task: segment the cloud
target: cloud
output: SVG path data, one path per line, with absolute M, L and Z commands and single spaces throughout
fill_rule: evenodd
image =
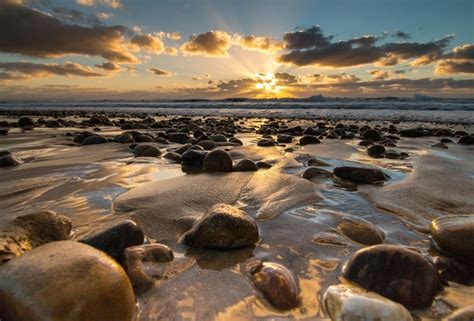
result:
M 218 30 L 216 31 L 210 31 L 196 35 L 192 35 L 188 41 L 183 44 L 180 48 L 181 52 L 186 55 L 194 55 L 217 56 L 223 56 L 227 55 L 227 50 L 231 44 L 231 36 L 225 31 Z
M 423 43 L 411 42 L 376 44 L 381 39 L 373 35 L 366 35 L 347 40 L 332 42 L 333 36 L 325 36 L 319 27 L 314 26 L 307 29 L 286 33 L 284 37 L 286 49 L 292 49 L 287 53 L 281 55 L 277 58 L 277 62 L 297 66 L 340 67 L 348 67 L 374 63 L 383 66 L 395 65 L 401 61 L 411 59 L 417 59 L 412 63 L 415 65 L 425 65 L 434 62 L 442 57 L 444 49 L 448 46 L 453 35 L 447 36 L 439 40 Z
M 248 36 L 236 35 L 234 37 L 234 43 L 246 49 L 254 50 L 258 50 L 264 52 L 268 52 L 272 53 L 283 49 L 284 45 L 282 42 L 276 40 L 269 36 L 258 36 L 252 35 Z
M 435 72 L 439 74 L 448 74 L 467 73 L 469 74 L 474 73 L 474 44 L 466 44 L 462 46 L 455 47 L 452 52 L 447 54 L 437 63 L 436 67 Z
M 393 37 L 395 37 L 401 39 L 407 40 L 408 39 L 411 37 L 410 34 L 404 32 L 399 30 L 396 30 L 394 34 L 393 33 Z
M 101 13 L 99 13 L 95 16 L 99 19 L 105 20 L 109 19 L 115 15 L 111 13 L 107 13 L 103 12 Z
M 176 56 L 178 53 L 178 49 L 174 47 L 166 47 L 164 52 L 168 55 L 171 56 Z
M 319 26 L 312 26 L 311 28 L 305 29 L 285 33 L 283 38 L 287 49 L 300 49 L 316 47 L 321 47 L 328 46 L 332 40 L 333 36 L 324 36 L 323 32 Z
M 97 26 L 89 27 L 67 24 L 56 18 L 36 10 L 9 2 L 0 2 L 0 30 L 9 31 L 0 33 L 0 52 L 12 53 L 43 58 L 53 58 L 71 54 L 76 54 L 94 56 L 99 56 L 116 63 L 138 63 L 138 59 L 127 50 L 124 36 L 128 29 L 122 26 Z
M 91 15 L 87 15 L 80 11 L 75 9 L 69 9 L 62 7 L 55 7 L 51 9 L 56 18 L 64 21 L 73 23 L 82 24 L 101 25 L 101 22 L 98 16 Z
M 131 43 L 136 50 L 140 50 L 140 49 L 158 54 L 162 53 L 165 49 L 164 43 L 162 41 L 159 37 L 156 37 L 151 34 L 140 34 L 131 38 Z
M 115 9 L 119 8 L 122 6 L 120 0 L 76 0 L 76 3 L 80 5 L 92 7 L 90 6 L 106 6 Z
M 372 77 L 373 80 L 380 80 L 387 79 L 389 76 L 389 72 L 385 70 L 369 70 L 368 73 L 373 76 Z
M 0 70 L 3 70 L 1 80 L 21 80 L 35 78 L 42 78 L 56 75 L 63 76 L 97 77 L 105 76 L 108 74 L 90 67 L 82 65 L 77 63 L 67 62 L 64 64 L 49 63 L 51 64 L 42 64 L 27 62 L 0 62 Z M 111 71 L 110 69 L 106 69 L 107 71 Z
M 98 68 L 100 68 L 107 71 L 120 71 L 121 69 L 122 68 L 118 65 L 114 63 L 110 62 L 105 62 L 99 65 L 94 65 Z
M 171 72 L 157 68 L 151 68 L 148 70 L 158 76 L 171 76 L 172 74 Z
M 166 35 L 168 39 L 177 41 L 180 40 L 181 40 L 181 33 L 179 32 L 170 32 L 172 33 L 167 33 Z
M 297 83 L 298 80 L 296 76 L 285 72 L 283 73 L 276 73 L 275 72 L 274 77 L 276 80 L 276 85 L 283 86 L 289 85 Z
M 361 79 L 358 77 L 354 75 L 348 75 L 345 73 L 342 73 L 338 74 L 333 74 L 329 75 L 319 74 L 315 74 L 311 75 L 308 77 L 310 84 L 314 84 L 331 85 L 340 84 L 355 83 L 360 81 Z

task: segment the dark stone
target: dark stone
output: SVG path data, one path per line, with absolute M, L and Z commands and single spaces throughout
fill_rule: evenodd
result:
M 382 171 L 378 169 L 374 168 L 348 167 L 338 167 L 333 170 L 334 175 L 344 180 L 351 181 L 357 183 L 370 184 L 381 181 L 384 181 L 390 178 L 389 176 Z
M 154 141 L 153 137 L 143 134 L 139 134 L 141 135 L 134 136 L 134 141 L 138 143 L 143 142 L 152 142 Z
M 373 141 L 378 141 L 382 139 L 382 138 L 378 131 L 377 131 L 373 129 L 368 129 L 363 132 L 361 136 L 365 139 Z
M 425 308 L 431 305 L 439 284 L 438 274 L 434 266 L 427 258 L 416 252 L 400 246 L 390 245 L 376 245 L 370 247 L 364 248 L 356 252 L 344 267 L 343 272 L 344 277 L 358 284 L 368 290 L 376 292 L 409 308 Z
M 169 133 L 168 135 L 168 139 L 170 142 L 184 144 L 190 139 L 189 135 L 185 133 L 179 132 L 177 133 Z
M 214 150 L 207 154 L 204 159 L 203 166 L 203 172 L 228 172 L 232 171 L 233 162 L 230 156 L 226 151 L 220 150 Z
M 227 142 L 227 138 L 223 135 L 217 134 L 218 135 L 214 135 L 210 136 L 210 140 L 214 142 Z
M 80 240 L 80 242 L 87 244 L 100 250 L 106 253 L 117 260 L 119 260 L 124 249 L 131 246 L 140 245 L 144 243 L 144 232 L 139 228 L 135 222 L 128 220 L 95 233 Z
M 123 144 L 129 143 L 133 143 L 135 142 L 132 135 L 128 133 L 125 133 L 118 135 L 114 138 L 115 142 Z
M 161 156 L 161 150 L 157 147 L 152 145 L 142 144 L 144 145 L 139 145 L 134 148 L 133 152 L 136 157 L 157 157 Z
M 307 135 L 302 137 L 301 137 L 299 141 L 300 145 L 305 146 L 303 145 L 315 144 L 319 144 L 320 142 L 320 140 L 315 136 Z
M 247 159 L 243 159 L 237 163 L 234 167 L 233 170 L 236 171 L 257 171 L 258 169 L 257 165 L 251 160 Z
M 374 146 L 370 146 L 367 150 L 367 154 L 372 157 L 377 158 L 382 158 L 384 153 L 385 153 L 385 147 L 384 147 L 380 145 L 372 145 Z
M 399 131 L 399 135 L 403 137 L 421 137 L 425 136 L 424 131 L 420 129 L 416 128 L 412 128 L 414 129 L 407 129 L 401 130 Z
M 474 145 L 474 137 L 472 136 L 465 136 L 461 137 L 458 141 L 459 144 L 470 145 Z
M 256 164 L 258 168 L 260 168 L 267 169 L 272 167 L 272 164 L 269 163 L 264 161 L 258 161 Z
M 197 145 L 202 147 L 203 149 L 207 150 L 211 150 L 217 147 L 218 145 L 213 141 L 208 140 L 199 141 Z
M 272 141 L 274 140 L 268 139 L 262 139 L 258 141 L 257 146 L 264 147 L 271 147 L 276 145 L 276 142 Z
M 233 249 L 252 245 L 259 240 L 259 234 L 257 225 L 255 221 L 243 211 L 233 206 L 226 204 L 216 204 L 209 209 L 199 220 L 195 222 L 192 228 L 181 236 L 180 240 L 189 246 L 196 246 L 223 249 Z
M 18 126 L 22 128 L 25 127 L 34 127 L 34 123 L 32 119 L 29 117 L 25 117 L 27 116 L 19 118 L 18 122 Z
M 229 140 L 229 142 L 234 144 L 237 145 L 242 146 L 243 144 L 241 140 L 237 138 L 233 137 L 232 136 Z
M 353 241 L 360 244 L 367 245 L 374 245 L 383 243 L 385 237 L 384 233 L 373 224 L 365 220 L 361 219 L 345 218 L 343 222 L 339 224 L 338 228 L 341 233 L 348 238 Z
M 437 143 L 432 145 L 431 146 L 431 147 L 444 149 L 448 149 L 448 146 L 443 143 Z
M 10 154 L 1 155 L 0 158 L 0 167 L 11 167 L 20 165 L 22 163 L 21 159 L 9 153 Z
M 287 143 L 291 143 L 293 138 L 291 135 L 278 135 L 277 137 L 277 141 L 278 143 L 282 143 L 286 144 Z
M 202 167 L 206 153 L 204 152 L 199 151 L 195 150 L 188 150 L 182 154 L 182 159 L 181 157 L 182 163 L 183 165 L 194 166 Z
M 324 177 L 331 176 L 331 172 L 328 171 L 317 167 L 309 167 L 305 169 L 301 175 L 304 178 L 310 180 L 317 177 Z
M 105 137 L 98 135 L 92 135 L 94 136 L 89 136 L 83 139 L 82 141 L 82 145 L 90 145 L 107 143 L 108 141 Z
M 166 153 L 163 157 L 167 159 L 171 160 L 178 163 L 181 163 L 182 157 L 180 154 L 173 152 L 168 152 L 170 153 Z

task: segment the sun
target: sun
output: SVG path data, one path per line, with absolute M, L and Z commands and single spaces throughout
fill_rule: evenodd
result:
M 258 75 L 257 73 L 257 78 L 256 89 L 263 90 L 264 94 L 271 95 L 275 95 L 279 93 L 282 89 L 282 86 L 278 85 L 278 82 L 273 73 L 261 74 L 260 72 Z

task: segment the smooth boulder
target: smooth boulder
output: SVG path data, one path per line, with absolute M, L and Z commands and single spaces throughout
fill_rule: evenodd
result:
M 437 271 L 433 264 L 426 258 L 422 255 L 414 251 L 401 246 L 389 245 L 375 245 L 373 246 L 364 248 L 356 252 L 343 268 L 343 274 L 345 278 L 358 284 L 368 290 L 376 292 L 409 308 L 426 308 L 431 304 L 438 288 L 439 280 Z
M 314 144 L 318 144 L 320 143 L 320 139 L 319 141 L 318 137 L 311 135 L 306 135 L 302 137 L 301 137 L 299 141 L 300 145 L 304 146 L 305 145 Z
M 44 245 L 18 258 L 0 266 L 0 314 L 2 321 L 79 321 L 90 320 L 113 321 L 131 321 L 136 311 L 135 299 L 132 287 L 126 273 L 118 263 L 104 253 L 84 244 L 71 241 L 59 241 Z
M 230 155 L 226 151 L 220 150 L 215 150 L 208 153 L 205 157 L 203 163 L 203 172 L 228 172 L 232 171 L 233 163 Z
M 469 263 L 474 263 L 474 215 L 449 215 L 435 218 L 431 223 L 430 232 L 431 238 L 442 251 L 463 261 L 467 261 Z
M 366 291 L 357 287 L 353 287 L 341 284 L 331 286 L 327 289 L 323 297 L 324 307 L 333 321 L 413 321 L 411 315 L 403 306 L 375 293 Z
M 189 246 L 196 246 L 223 249 L 230 249 L 239 248 L 255 244 L 259 239 L 259 232 L 256 222 L 245 212 L 231 205 L 221 203 L 213 206 L 197 221 L 193 224 L 192 228 L 181 236 L 180 241 Z
M 251 160 L 247 159 L 243 159 L 237 163 L 233 168 L 234 171 L 257 171 L 258 169 L 256 163 Z
M 108 141 L 105 137 L 98 135 L 91 135 L 93 136 L 89 136 L 83 139 L 81 144 L 84 145 L 91 145 L 107 143 Z
M 385 237 L 383 232 L 379 229 L 373 224 L 365 220 L 361 219 L 345 218 L 343 222 L 338 225 L 338 230 L 345 236 L 351 240 L 357 243 L 365 245 L 374 245 L 378 244 L 383 243 Z
M 157 157 L 161 156 L 162 152 L 161 151 L 158 147 L 152 145 L 144 144 L 143 145 L 139 145 L 134 148 L 133 152 L 136 157 Z

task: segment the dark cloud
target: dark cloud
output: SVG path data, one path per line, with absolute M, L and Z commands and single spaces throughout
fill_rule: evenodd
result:
M 275 73 L 274 77 L 276 80 L 276 84 L 282 86 L 294 84 L 298 82 L 298 80 L 296 76 L 285 72 L 283 73 Z
M 466 44 L 462 46 L 455 47 L 452 52 L 447 54 L 437 63 L 435 71 L 440 74 L 446 74 L 467 73 L 469 74 L 474 73 L 474 44 Z
M 410 38 L 411 37 L 410 34 L 404 32 L 399 30 L 396 30 L 394 34 L 392 35 L 397 38 L 406 40 Z
M 218 30 L 216 31 L 210 31 L 200 34 L 191 36 L 190 39 L 181 46 L 180 49 L 184 54 L 191 55 L 223 56 L 227 55 L 227 50 L 231 44 L 231 36 L 227 32 Z
M 368 73 L 373 76 L 372 77 L 373 80 L 380 80 L 387 79 L 389 76 L 389 72 L 385 70 L 369 70 Z
M 94 65 L 98 68 L 100 68 L 107 71 L 120 71 L 121 69 L 122 68 L 118 65 L 114 63 L 110 62 L 105 62 L 99 65 Z
M 101 21 L 97 16 L 93 15 L 87 15 L 80 11 L 75 9 L 69 9 L 62 7 L 55 7 L 51 9 L 56 18 L 64 21 L 73 23 L 82 24 L 101 25 Z
M 90 27 L 68 24 L 56 18 L 41 12 L 10 1 L 0 2 L 0 48 L 0 52 L 12 53 L 43 58 L 59 57 L 69 54 L 77 54 L 93 56 L 101 56 L 109 61 L 121 63 L 137 63 L 138 59 L 127 50 L 124 36 L 128 30 L 122 26 L 98 26 Z
M 332 42 L 332 37 L 325 37 L 319 27 L 311 27 L 311 28 L 285 34 L 284 38 L 286 48 L 294 50 L 282 55 L 277 58 L 277 62 L 299 66 L 306 66 L 311 65 L 325 67 L 347 67 L 365 64 L 374 63 L 384 66 L 395 65 L 402 60 L 415 59 L 414 65 L 423 65 L 431 63 L 439 59 L 443 56 L 443 51 L 447 47 L 452 36 L 448 36 L 440 40 L 424 43 L 411 42 L 376 44 L 380 39 L 379 37 L 370 35 L 363 36 L 348 40 Z
M 329 45 L 333 37 L 334 36 L 325 36 L 319 26 L 312 26 L 311 28 L 305 29 L 285 33 L 283 39 L 285 43 L 285 47 L 288 49 L 301 49 L 317 47 L 324 47 Z
M 137 47 L 138 50 L 142 49 L 147 51 L 149 52 L 158 53 L 156 54 L 162 53 L 165 49 L 165 47 L 162 41 L 159 37 L 154 36 L 151 34 L 141 34 L 134 36 L 131 40 L 131 44 Z
M 49 64 L 42 64 L 26 62 L 0 62 L 0 70 L 3 70 L 3 80 L 17 80 L 47 77 L 56 75 L 63 76 L 98 77 L 108 75 L 105 73 L 94 69 L 90 67 L 75 63 L 68 62 L 64 64 L 57 64 L 53 63 Z
M 171 76 L 172 74 L 171 72 L 157 68 L 151 68 L 148 70 L 158 76 Z

